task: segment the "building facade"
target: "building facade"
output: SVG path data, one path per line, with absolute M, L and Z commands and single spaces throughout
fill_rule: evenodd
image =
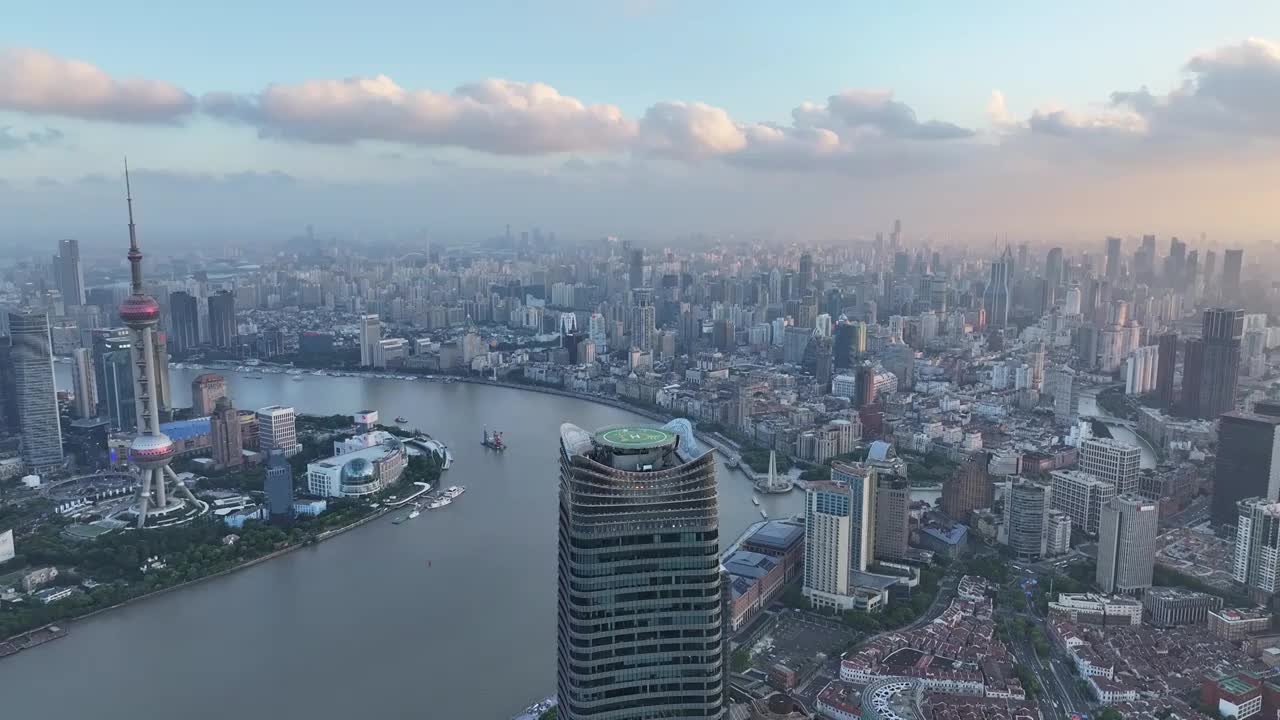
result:
M 238 412 L 232 405 L 229 399 L 225 395 L 218 398 L 210 415 L 210 441 L 213 460 L 219 467 L 234 467 L 243 463 L 243 449 L 241 425 Z
M 1056 470 L 1051 472 L 1052 484 L 1052 507 L 1069 515 L 1073 526 L 1090 536 L 1097 536 L 1103 507 L 1109 499 L 1117 495 L 1115 486 L 1111 483 L 1086 472 L 1071 470 Z
M 1005 535 L 1011 551 L 1020 559 L 1038 559 L 1046 555 L 1046 523 L 1051 501 L 1051 489 L 1047 486 L 1027 480 L 1020 480 L 1007 486 L 1005 505 Z
M 268 406 L 257 411 L 258 431 L 259 436 L 258 449 L 265 455 L 274 450 L 280 450 L 288 457 L 300 451 L 301 447 L 297 440 L 295 408 L 283 406 Z
M 1113 485 L 1117 495 L 1137 492 L 1140 470 L 1141 451 L 1138 447 L 1117 441 L 1111 438 L 1091 438 L 1081 442 L 1078 451 L 1078 466 L 1080 471 L 1088 473 Z
M 1232 567 L 1233 579 L 1247 586 L 1254 597 L 1270 598 L 1280 587 L 1280 504 L 1263 497 L 1241 499 L 1237 504 L 1236 531 Z
M 1238 517 L 1237 504 L 1243 499 L 1257 497 L 1273 502 L 1280 499 L 1280 417 L 1234 411 L 1222 415 L 1218 424 L 1218 450 L 1215 461 L 1215 475 L 1214 490 L 1211 502 L 1211 518 L 1216 525 L 1228 525 Z
M 667 428 L 613 427 L 591 433 L 568 423 L 561 425 L 559 553 L 558 557 L 557 688 L 560 715 L 568 720 L 590 719 L 633 720 L 665 716 L 723 718 L 726 712 L 725 611 L 730 606 L 720 565 L 714 454 L 700 450 L 691 436 Z M 669 627 L 661 644 L 635 629 Z M 632 560 L 638 552 L 647 559 L 642 565 Z
M 886 474 L 878 474 L 875 496 L 874 527 L 875 531 L 874 544 L 875 557 L 887 560 L 901 560 L 907 557 L 910 526 L 911 485 L 907 479 Z
M 8 313 L 11 348 L 10 353 L 17 410 L 19 415 L 21 456 L 25 465 L 35 470 L 53 469 L 61 466 L 64 460 L 59 412 L 55 388 L 51 340 L 48 317 L 44 311 L 21 310 Z
M 1137 494 L 1123 494 L 1110 499 L 1103 509 L 1100 525 L 1096 582 L 1104 593 L 1128 594 L 1139 593 L 1151 587 L 1155 558 L 1159 514 L 1157 505 Z
M 954 520 L 967 523 L 971 511 L 991 507 L 994 503 L 994 488 L 987 471 L 988 456 L 984 453 L 977 453 L 960 465 L 944 484 L 942 495 L 942 511 Z
M 212 415 L 218 400 L 226 396 L 226 382 L 224 377 L 215 373 L 203 373 L 192 380 L 191 386 L 192 404 L 192 416 L 197 417 Z

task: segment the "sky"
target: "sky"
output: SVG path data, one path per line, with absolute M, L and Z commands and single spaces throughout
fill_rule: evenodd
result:
M 140 218 L 162 242 L 278 239 L 312 223 L 321 234 L 360 239 L 427 235 L 447 242 L 495 235 L 507 224 L 557 230 L 561 237 L 587 239 L 611 234 L 659 245 L 692 235 L 834 242 L 865 236 L 901 217 L 909 237 L 959 242 L 1005 235 L 1037 241 L 1092 243 L 1109 234 L 1180 234 L 1239 244 L 1274 240 L 1280 223 L 1280 3 L 1002 3 L 896 3 L 885 9 L 849 2 L 731 3 L 712 0 L 582 0 L 353 3 L 328 0 L 162 4 L 121 0 L 114 2 L 25 3 L 5 10 L 0 51 L 0 247 L 77 235 L 88 245 L 118 241 L 121 157 L 131 157 Z

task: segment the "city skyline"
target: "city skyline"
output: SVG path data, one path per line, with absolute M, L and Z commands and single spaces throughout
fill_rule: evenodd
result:
M 1034 90 L 969 39 L 927 48 L 908 33 L 895 53 L 901 67 L 859 48 L 802 51 L 765 74 L 755 92 L 707 73 L 725 62 L 713 51 L 699 63 L 692 48 L 674 47 L 691 72 L 667 72 L 674 59 L 616 58 L 601 73 L 567 62 L 590 19 L 550 13 L 564 24 L 533 42 L 543 52 L 518 63 L 505 46 L 484 54 L 446 37 L 419 54 L 391 44 L 368 51 L 282 54 L 251 31 L 243 57 L 211 69 L 100 38 L 105 34 L 13 38 L 0 45 L 0 150 L 9 169 L 0 210 L 22 209 L 0 246 L 33 233 L 77 237 L 95 248 L 113 196 L 109 171 L 127 146 L 139 161 L 134 180 L 156 201 L 147 225 L 180 243 L 211 237 L 277 238 L 312 223 L 334 235 L 372 239 L 429 234 L 443 240 L 483 238 L 503 222 L 559 228 L 567 239 L 621 234 L 656 243 L 697 234 L 833 241 L 866 235 L 895 216 L 911 218 L 909 236 L 938 242 L 1003 234 L 1068 244 L 1142 232 L 1209 237 L 1235 246 L 1272 238 L 1277 227 L 1264 209 L 1275 204 L 1280 172 L 1263 161 L 1277 143 L 1272 89 L 1280 80 L 1280 43 L 1261 35 L 1263 11 L 1207 21 L 1175 11 L 1181 30 L 1153 40 L 1144 54 L 1106 32 L 1089 61 L 1036 60 L 1048 79 Z M 660 2 L 587 13 L 624 49 L 685 18 L 689 12 Z M 835 16 L 861 21 L 860 35 L 892 34 L 905 20 L 840 10 Z M 1046 31 L 1043 21 L 1014 14 L 1000 18 L 1022 43 Z M 55 230 L 38 210 L 70 204 L 85 211 Z M 763 20 L 754 10 L 725 23 L 725 32 L 758 30 Z M 335 20 L 313 19 L 306 25 L 318 35 L 336 32 Z M 635 82 L 601 85 L 612 70 Z M 24 10 L 39 28 L 43 10 Z M 947 64 L 923 67 L 917 54 Z M 470 27 L 470 15 L 455 19 L 458 28 Z

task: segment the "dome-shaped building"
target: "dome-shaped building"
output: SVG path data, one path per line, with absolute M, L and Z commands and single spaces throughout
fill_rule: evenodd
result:
M 342 466 L 341 475 L 341 485 L 343 495 L 349 497 L 361 496 L 377 492 L 382 488 L 374 464 L 364 457 L 357 457 L 348 461 Z

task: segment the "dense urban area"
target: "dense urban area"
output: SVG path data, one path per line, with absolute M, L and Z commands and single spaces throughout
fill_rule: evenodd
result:
M 560 423 L 560 616 L 530 620 L 558 624 L 558 684 L 524 716 L 575 718 L 639 703 L 683 717 L 770 718 L 1246 718 L 1280 713 L 1280 636 L 1271 628 L 1280 574 L 1280 391 L 1271 355 L 1280 342 L 1276 288 L 1265 272 L 1251 272 L 1240 249 L 1176 238 L 1114 237 L 1080 251 L 1001 243 L 989 251 L 913 241 L 900 222 L 871 238 L 819 246 L 701 240 L 684 248 L 642 247 L 614 237 L 571 244 L 544 230 L 504 230 L 480 245 L 349 247 L 312 231 L 274 250 L 169 256 L 138 244 L 131 213 L 128 273 L 118 254 L 90 263 L 75 240 L 3 270 L 0 390 L 0 663 L 22 663 L 22 651 L 75 631 L 74 618 L 270 558 L 389 514 L 393 523 L 452 503 L 465 488 L 446 484 L 453 455 L 431 432 L 359 407 L 335 416 L 307 416 L 288 406 L 238 407 L 226 377 L 374 377 L 404 382 L 477 383 L 556 393 L 636 410 L 653 425 L 595 430 Z M 716 485 L 749 483 L 754 497 L 803 494 L 802 514 L 759 520 L 738 538 L 718 532 Z M 638 687 L 608 659 L 638 652 L 688 670 Z M 650 644 L 624 604 L 661 596 L 653 626 L 683 625 Z M 170 368 L 195 369 L 190 407 L 174 405 Z M 624 562 L 630 553 L 693 559 L 641 570 Z M 503 434 L 484 429 L 484 445 L 501 453 Z M 55 388 L 55 365 L 69 365 L 70 386 Z M 685 594 L 654 590 L 678 577 Z

